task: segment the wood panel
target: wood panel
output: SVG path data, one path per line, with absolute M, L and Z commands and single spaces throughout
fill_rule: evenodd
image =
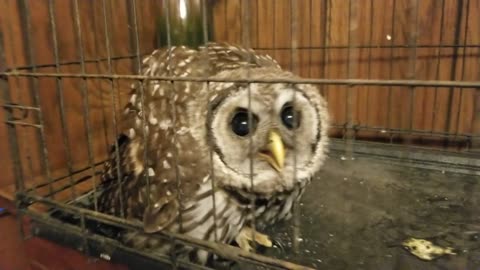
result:
M 480 80 L 479 62 L 480 50 L 479 20 L 480 5 L 478 1 L 436 0 L 371 0 L 365 1 L 331 0 L 218 0 L 209 2 L 213 13 L 215 40 L 241 44 L 247 42 L 258 51 L 272 55 L 286 69 L 290 69 L 304 77 L 316 78 L 409 79 L 468 81 Z M 160 1 L 111 0 L 99 1 L 78 1 L 78 10 L 74 1 L 28 0 L 24 1 L 4 0 L 0 2 L 0 31 L 3 42 L 6 66 L 11 68 L 33 64 L 55 64 L 55 54 L 60 62 L 79 61 L 82 53 L 86 60 L 126 56 L 152 51 L 155 46 L 156 21 L 163 11 Z M 41 143 L 39 130 L 31 127 L 17 127 L 17 131 L 24 178 L 29 179 L 45 174 L 45 160 L 41 154 L 44 148 L 48 153 L 48 167 L 52 172 L 81 169 L 89 164 L 89 151 L 95 162 L 102 160 L 109 145 L 115 139 L 114 120 L 119 121 L 118 110 L 125 104 L 130 82 L 125 80 L 111 82 L 107 80 L 55 79 L 38 77 L 38 79 L 9 78 L 10 92 L 14 103 L 34 106 L 34 92 L 39 94 L 44 123 L 45 145 Z M 350 111 L 354 125 L 384 128 L 410 129 L 461 134 L 478 133 L 478 119 L 474 118 L 479 106 L 474 100 L 479 90 L 457 88 L 356 86 L 352 88 L 320 85 L 319 89 L 328 100 L 334 124 L 344 125 Z M 85 64 L 85 72 L 127 74 L 136 72 L 136 59 L 114 59 L 110 67 L 108 61 L 92 61 Z M 5 124 L 0 126 L 0 170 L 4 172 L 0 186 L 10 185 L 14 182 Z M 59 72 L 80 73 L 83 68 L 78 63 L 58 66 Z M 358 138 L 375 139 L 387 139 L 386 133 L 361 131 Z M 31 110 L 24 121 L 39 124 L 39 114 Z M 57 66 L 36 68 L 40 72 L 56 72 Z M 91 131 L 91 148 L 87 143 L 87 125 Z M 340 129 L 333 129 L 331 136 L 343 136 Z M 396 135 L 395 140 L 420 138 Z M 354 104 L 347 109 L 348 92 Z M 31 30 L 27 31 L 27 20 L 31 21 Z M 77 10 L 79 15 L 79 25 L 75 24 Z M 61 101 L 64 105 L 62 123 Z M 55 53 L 55 37 L 58 49 Z M 63 101 L 58 94 L 63 93 Z M 89 114 L 87 118 L 86 102 Z M 4 110 L 0 115 L 4 119 Z

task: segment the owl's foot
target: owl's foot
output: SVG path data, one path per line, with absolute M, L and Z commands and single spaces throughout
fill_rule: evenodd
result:
M 249 227 L 244 227 L 237 236 L 235 240 L 238 245 L 242 249 L 249 252 L 253 251 L 253 246 L 252 248 L 251 242 L 254 241 L 259 244 L 266 247 L 272 247 L 272 241 L 271 241 L 269 236 L 258 232 Z

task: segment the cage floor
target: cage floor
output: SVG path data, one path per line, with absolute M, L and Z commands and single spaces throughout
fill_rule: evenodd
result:
M 267 255 L 273 256 L 319 269 L 480 269 L 480 218 L 477 213 L 480 206 L 480 177 L 419 168 L 387 162 L 371 157 L 357 157 L 354 161 L 332 155 L 326 163 L 322 171 L 307 188 L 301 203 L 300 231 L 298 252 L 292 251 L 292 222 L 286 222 L 273 227 L 267 232 L 281 245 L 266 251 Z M 454 256 L 447 255 L 432 261 L 423 261 L 412 255 L 401 246 L 401 242 L 410 237 L 427 239 L 442 247 L 453 247 L 458 254 Z M 109 237 L 114 237 L 116 229 L 90 224 L 90 228 L 95 227 L 100 234 Z M 70 219 L 54 214 L 53 216 L 69 223 L 79 223 L 78 219 Z M 85 208 L 88 203 L 88 196 L 77 202 Z M 237 265 L 236 269 L 252 269 L 252 266 Z
M 478 269 L 480 265 L 480 218 L 477 213 L 480 206 L 480 177 L 381 163 L 374 159 L 364 158 L 346 161 L 339 158 L 330 158 L 321 173 L 308 188 L 301 203 L 301 225 L 300 248 L 297 254 L 292 253 L 291 224 L 285 224 L 276 227 L 269 233 L 284 243 L 284 250 L 272 249 L 270 254 L 320 269 Z M 441 257 L 432 261 L 422 261 L 404 249 L 400 243 L 410 237 L 427 239 L 442 247 L 453 246 L 458 255 Z

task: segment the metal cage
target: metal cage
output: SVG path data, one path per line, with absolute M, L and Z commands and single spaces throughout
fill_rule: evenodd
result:
M 240 44 L 271 55 L 285 68 L 303 76 L 302 80 L 240 80 L 244 82 L 315 84 L 328 101 L 333 120 L 330 158 L 343 161 L 347 164 L 363 159 L 395 166 L 460 174 L 476 181 L 480 180 L 480 22 L 475 12 L 480 10 L 480 2 L 468 0 L 406 0 L 370 1 L 289 0 L 277 1 L 221 0 L 215 1 L 187 0 L 199 15 L 197 23 L 203 24 L 199 34 L 201 44 L 209 39 Z M 172 46 L 175 41 L 168 32 L 174 25 L 171 21 L 179 14 L 171 7 L 183 1 L 108 1 L 4 0 L 0 4 L 0 84 L 4 120 L 1 136 L 2 154 L 8 153 L 5 164 L 12 164 L 10 179 L 14 180 L 14 189 L 9 189 L 16 202 L 20 228 L 24 228 L 28 217 L 26 236 L 41 236 L 82 251 L 91 256 L 124 263 L 139 269 L 168 266 L 175 268 L 209 269 L 174 258 L 132 249 L 119 243 L 106 232 L 110 227 L 142 230 L 141 224 L 97 212 L 87 207 L 108 147 L 112 144 L 119 129 L 118 111 L 125 103 L 122 93 L 129 90 L 128 84 L 150 78 L 137 73 L 143 56 L 159 46 Z M 152 237 L 200 248 L 244 264 L 275 269 L 305 269 L 299 265 L 265 255 L 248 253 L 227 245 L 199 240 L 185 235 L 162 232 Z M 169 76 L 154 78 L 158 80 L 210 82 L 210 78 L 183 78 Z M 103 224 L 106 229 L 100 233 L 91 229 L 92 224 Z M 294 217 L 292 234 L 299 233 L 299 221 Z M 310 263 L 304 267 L 322 268 L 321 263 Z M 293 236 L 293 246 L 299 248 L 298 236 Z M 295 260 L 295 256 L 279 256 L 285 259 Z M 165 23 L 157 29 L 158 21 Z

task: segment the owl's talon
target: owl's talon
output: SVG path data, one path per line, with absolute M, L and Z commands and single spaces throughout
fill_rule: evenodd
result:
M 249 252 L 253 251 L 254 249 L 251 244 L 252 240 L 261 245 L 267 247 L 272 247 L 273 245 L 272 241 L 271 241 L 269 236 L 255 231 L 252 229 L 248 227 L 244 227 L 237 236 L 236 238 L 236 242 L 239 246 L 242 249 Z
M 255 242 L 256 242 L 261 245 L 267 247 L 272 247 L 273 245 L 273 244 L 269 236 L 267 235 L 256 232 L 255 235 Z

